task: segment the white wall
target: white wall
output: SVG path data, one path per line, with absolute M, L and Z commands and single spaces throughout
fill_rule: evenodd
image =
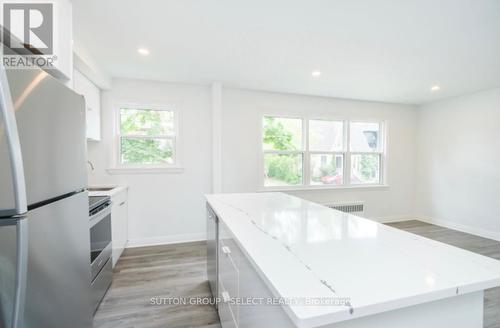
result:
M 125 184 L 129 186 L 129 237 L 131 245 L 140 245 L 201 239 L 205 238 L 205 211 L 203 194 L 212 192 L 212 145 L 211 88 L 207 86 L 197 86 L 123 79 L 114 79 L 111 90 L 102 93 L 102 141 L 88 143 L 89 159 L 95 164 L 95 171 L 89 173 L 89 185 Z M 222 192 L 257 192 L 260 179 L 260 141 L 261 117 L 263 113 L 282 115 L 300 115 L 305 114 L 329 117 L 388 120 L 388 187 L 371 189 L 304 191 L 291 193 L 307 199 L 323 203 L 362 200 L 366 202 L 366 216 L 382 219 L 402 219 L 411 217 L 414 212 L 415 180 L 416 110 L 411 106 L 379 103 L 239 90 L 222 88 L 222 164 Z M 180 111 L 181 149 L 183 172 L 172 174 L 109 174 L 107 170 L 112 167 L 115 115 L 118 104 L 131 103 L 178 105 Z
M 419 111 L 417 190 L 416 210 L 419 217 L 448 226 L 500 240 L 500 212 L 497 207 L 500 194 L 500 106 L 500 88 L 476 94 L 455 98 L 423 106 Z
M 205 239 L 205 209 L 203 194 L 211 192 L 211 138 L 210 87 L 140 81 L 136 80 L 117 79 L 113 81 L 111 90 L 102 93 L 102 141 L 88 143 L 89 159 L 95 164 L 95 172 L 89 172 L 89 185 L 124 184 L 129 185 L 129 237 L 131 245 L 139 245 L 201 239 Z M 171 174 L 129 174 L 111 175 L 105 170 L 112 167 L 114 112 L 120 103 L 137 103 L 167 105 L 176 105 L 180 113 L 180 147 L 184 172 Z
M 359 101 L 222 88 L 221 132 L 221 186 L 223 192 L 256 192 L 261 182 L 261 144 L 260 140 L 261 118 L 263 114 L 326 117 L 352 119 L 376 119 L 388 121 L 387 187 L 354 189 L 291 191 L 289 193 L 320 203 L 366 201 L 366 216 L 380 220 L 397 220 L 415 217 L 500 240 L 500 219 L 496 203 L 500 190 L 500 152 L 496 141 L 500 136 L 500 89 L 438 102 L 418 108 L 412 106 Z M 210 87 L 120 79 L 115 79 L 111 90 L 102 94 L 102 142 L 89 142 L 89 158 L 97 169 L 89 174 L 89 185 L 124 184 L 129 185 L 130 240 L 132 245 L 140 245 L 201 239 L 205 238 L 205 211 L 203 194 L 212 191 L 212 96 Z M 112 167 L 114 112 L 117 103 L 176 104 L 181 112 L 181 150 L 184 172 L 172 174 L 129 174 L 111 175 L 105 170 Z
M 272 93 L 224 88 L 222 94 L 222 188 L 223 192 L 254 192 L 259 189 L 261 166 L 261 148 L 260 131 L 264 114 L 328 117 L 348 119 L 379 119 L 388 121 L 388 153 L 387 188 L 338 190 L 302 191 L 289 193 L 317 202 L 324 203 L 354 201 L 366 201 L 366 216 L 384 220 L 402 219 L 413 217 L 414 210 L 415 188 L 416 121 L 417 115 L 415 106 L 345 100 L 329 98 Z

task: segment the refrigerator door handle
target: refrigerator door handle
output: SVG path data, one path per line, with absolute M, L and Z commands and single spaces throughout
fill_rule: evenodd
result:
M 27 201 L 25 180 L 24 173 L 24 169 L 20 144 L 15 115 L 15 110 L 13 104 L 6 72 L 4 67 L 0 65 L 0 111 L 4 121 L 6 138 L 10 155 L 10 158 L 12 174 L 16 214 L 22 214 L 27 212 Z
M 29 236 L 28 227 L 28 217 L 21 217 L 16 221 L 17 231 L 17 252 L 16 277 L 14 303 L 12 318 L 12 328 L 20 328 L 24 327 L 23 319 L 24 317 L 24 311 L 26 300 L 26 291 L 28 263 Z

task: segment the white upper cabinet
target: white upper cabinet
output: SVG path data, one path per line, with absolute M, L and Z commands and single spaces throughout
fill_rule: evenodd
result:
M 74 70 L 73 75 L 73 79 L 74 91 L 84 96 L 86 103 L 87 131 L 87 139 L 99 141 L 101 138 L 100 107 L 100 89 L 78 70 Z

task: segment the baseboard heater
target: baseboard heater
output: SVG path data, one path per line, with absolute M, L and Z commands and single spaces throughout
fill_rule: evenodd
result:
M 364 208 L 365 206 L 364 202 L 352 202 L 348 203 L 344 203 L 324 204 L 324 205 L 330 208 L 344 212 L 356 215 L 362 216 L 364 213 Z

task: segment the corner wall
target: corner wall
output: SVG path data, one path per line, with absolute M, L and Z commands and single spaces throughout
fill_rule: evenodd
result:
M 211 175 L 211 101 L 209 86 L 200 86 L 121 79 L 114 79 L 112 85 L 112 90 L 102 92 L 101 111 L 102 141 L 98 142 L 88 142 L 88 156 L 95 166 L 95 171 L 89 171 L 89 185 L 123 184 L 129 186 L 129 245 L 136 246 L 205 239 L 206 234 L 205 221 L 205 206 L 204 193 L 210 193 L 212 188 Z M 121 103 L 131 103 L 175 106 L 180 115 L 180 150 L 184 171 L 175 173 L 146 173 L 111 174 L 106 170 L 113 167 L 115 112 Z
M 418 110 L 418 137 L 416 211 L 418 217 L 430 222 L 471 233 L 500 240 L 500 211 L 498 207 L 500 195 L 500 88 L 446 100 L 423 106 Z

